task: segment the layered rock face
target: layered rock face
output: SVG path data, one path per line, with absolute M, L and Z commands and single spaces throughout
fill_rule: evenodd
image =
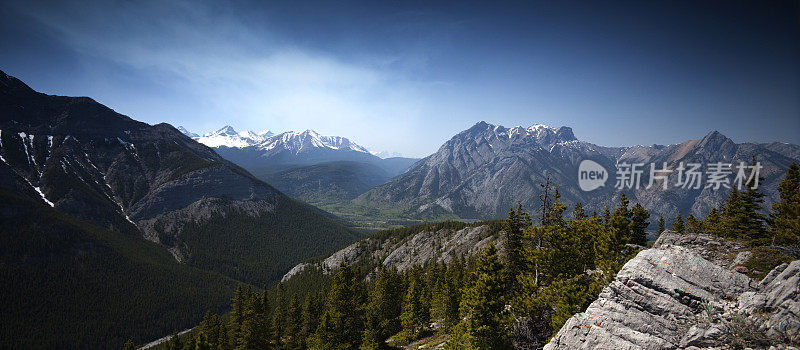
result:
M 800 326 L 800 260 L 777 267 L 760 284 L 736 270 L 736 266 L 746 260 L 748 254 L 741 250 L 738 254 L 731 254 L 744 248 L 733 243 L 703 235 L 680 235 L 669 231 L 662 234 L 653 249 L 644 250 L 626 264 L 595 301 L 585 311 L 570 318 L 553 339 L 546 345 L 544 349 L 648 349 L 711 348 L 729 345 L 744 341 L 750 346 L 768 346 L 772 344 L 791 344 L 797 342 Z
M 355 264 L 366 259 L 381 261 L 384 266 L 403 271 L 432 262 L 443 263 L 449 263 L 457 257 L 475 255 L 493 243 L 501 249 L 504 241 L 487 225 L 463 228 L 458 230 L 454 229 L 424 230 L 408 236 L 399 238 L 390 237 L 384 240 L 370 237 L 362 240 L 334 253 L 319 263 L 313 264 L 324 272 L 329 273 L 343 264 Z M 283 276 L 282 281 L 286 281 L 312 264 L 302 263 L 295 266 Z

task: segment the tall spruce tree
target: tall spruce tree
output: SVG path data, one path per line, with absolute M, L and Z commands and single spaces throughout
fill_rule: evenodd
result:
M 505 303 L 502 275 L 503 267 L 496 249 L 493 245 L 485 249 L 478 258 L 476 267 L 470 278 L 469 284 L 464 291 L 461 306 L 462 320 L 457 327 L 454 341 L 461 347 L 468 349 L 502 349 L 511 348 L 506 336 L 504 319 L 506 315 L 504 311 Z
M 683 219 L 681 214 L 679 212 L 676 217 L 671 228 L 672 231 L 675 231 L 680 233 L 684 233 L 685 231 L 685 227 Z
M 524 230 L 531 225 L 531 220 L 529 215 L 523 211 L 522 206 L 519 202 L 516 211 L 513 207 L 509 212 L 508 217 L 503 223 L 503 231 L 506 236 L 506 267 L 505 283 L 506 291 L 509 292 L 516 289 L 517 285 L 517 276 L 527 269 L 526 262 L 524 255 L 524 248 L 522 243 Z
M 415 340 L 427 329 L 430 319 L 430 310 L 425 301 L 425 288 L 424 283 L 417 273 L 412 273 L 407 291 L 403 301 L 401 320 L 403 331 L 408 340 Z
M 689 233 L 701 233 L 703 232 L 702 221 L 700 221 L 695 218 L 693 214 L 691 214 L 686 217 L 685 231 Z
M 781 181 L 778 187 L 778 191 L 780 196 L 780 201 L 772 206 L 771 225 L 772 240 L 773 244 L 782 244 L 795 245 L 800 244 L 800 169 L 796 163 L 791 163 L 787 171 L 785 179 Z
M 359 347 L 363 332 L 363 307 L 365 300 L 363 288 L 354 269 L 347 265 L 341 265 L 334 274 L 333 283 L 329 295 L 326 309 L 316 331 L 309 341 L 309 348 L 318 349 L 355 349 Z
M 631 243 L 643 246 L 647 244 L 646 228 L 648 227 L 650 223 L 647 220 L 650 216 L 649 212 L 645 209 L 641 205 L 637 203 L 634 207 L 632 211 L 632 218 L 630 224 L 631 239 L 630 240 Z
M 712 208 L 702 222 L 702 230 L 703 232 L 711 235 L 722 236 L 724 232 L 724 229 L 721 217 L 719 212 L 716 208 Z
M 658 234 L 662 233 L 665 229 L 665 221 L 662 214 L 659 216 L 658 225 Z

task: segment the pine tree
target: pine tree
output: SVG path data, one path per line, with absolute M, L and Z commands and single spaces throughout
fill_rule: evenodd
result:
M 279 283 L 276 288 L 275 293 L 275 304 L 271 319 L 273 333 L 271 337 L 272 342 L 279 345 L 282 344 L 285 333 L 286 323 L 285 309 L 286 305 L 285 295 L 286 293 L 283 283 Z
M 267 317 L 268 313 L 267 308 L 261 296 L 256 293 L 251 293 L 249 290 L 245 293 L 248 295 L 243 312 L 243 320 L 237 348 L 237 350 L 262 349 L 268 348 L 270 344 L 269 334 L 271 334 L 270 323 Z
M 658 234 L 663 233 L 661 232 L 665 231 L 665 221 L 662 214 L 659 216 L 658 225 Z
M 565 226 L 565 221 L 562 214 L 566 211 L 567 207 L 562 201 L 560 201 L 561 196 L 559 190 L 555 186 L 553 195 L 551 195 L 550 206 L 547 211 L 547 219 L 546 221 L 547 225 L 560 226 Z
M 459 318 L 460 288 L 460 272 L 461 267 L 454 262 L 447 267 L 444 277 L 437 287 L 434 300 L 432 307 L 432 317 L 439 320 L 442 329 L 446 331 L 450 330 L 454 325 L 458 323 Z
M 333 285 L 330 290 L 326 309 L 314 334 L 309 340 L 309 348 L 316 349 L 356 349 L 360 344 L 363 332 L 363 309 L 364 297 L 361 284 L 353 268 L 347 265 L 342 265 L 337 270 L 333 279 Z
M 724 230 L 723 235 L 727 237 L 738 238 L 744 238 L 746 222 L 746 213 L 741 198 L 741 196 L 737 188 L 733 187 L 729 196 L 729 197 L 724 206 L 721 217 L 723 230 Z
M 429 323 L 430 317 L 429 309 L 425 304 L 424 300 L 425 296 L 424 284 L 416 274 L 412 274 L 408 289 L 403 301 L 401 319 L 402 328 L 408 340 L 415 340 L 426 330 Z
M 772 224 L 771 228 L 773 244 L 796 244 L 800 243 L 800 169 L 796 163 L 792 163 L 788 168 L 785 179 L 781 181 L 778 187 L 778 191 L 780 195 L 780 202 L 773 205 L 771 217 Z
M 586 218 L 586 216 L 582 203 L 579 202 L 575 204 L 575 205 L 572 216 L 573 216 L 573 220 L 581 220 Z
M 302 318 L 302 308 L 300 305 L 296 293 L 291 298 L 287 309 L 285 323 L 286 326 L 284 334 L 288 337 L 288 341 L 285 347 L 287 349 L 304 349 L 305 338 L 301 336 Z
M 136 348 L 136 347 L 132 340 L 130 339 L 124 343 L 123 349 L 126 350 L 135 350 Z
M 230 332 L 229 339 L 234 347 L 237 347 L 239 343 L 242 326 L 244 321 L 245 303 L 245 296 L 242 284 L 238 285 L 233 297 L 231 306 L 229 332 Z
M 689 233 L 703 233 L 702 222 L 697 220 L 694 216 L 694 215 L 691 214 L 687 216 L 685 227 L 685 231 Z
M 674 222 L 673 223 L 671 230 L 680 233 L 684 233 L 685 229 L 683 219 L 681 214 L 679 212 L 676 217 Z
M 723 223 L 722 223 L 719 211 L 715 208 L 712 208 L 709 213 L 702 222 L 702 228 L 703 232 L 711 235 L 722 236 L 724 232 Z
M 170 338 L 166 343 L 166 349 L 169 350 L 180 350 L 183 348 L 183 344 L 181 341 L 178 331 L 177 330 L 172 333 L 172 334 Z
M 645 230 L 650 224 L 647 220 L 650 216 L 649 212 L 637 203 L 634 207 L 632 211 L 632 218 L 630 224 L 631 239 L 631 243 L 643 246 L 647 244 L 647 238 Z
M 522 206 L 518 202 L 518 206 L 516 210 L 512 208 L 509 212 L 508 217 L 503 223 L 503 231 L 506 236 L 506 267 L 505 284 L 507 292 L 515 290 L 517 285 L 516 281 L 519 274 L 527 269 L 522 242 L 524 230 L 531 225 L 531 220 L 529 215 L 522 210 Z
M 752 239 L 762 239 L 767 237 L 766 216 L 762 212 L 765 194 L 759 191 L 756 185 L 756 179 L 752 179 L 745 183 L 746 190 L 741 193 L 741 198 L 742 208 L 745 214 L 743 224 L 743 236 Z M 755 157 L 753 159 L 753 165 L 757 165 Z M 759 178 L 758 183 L 763 182 L 763 178 Z
M 365 328 L 361 348 L 364 349 L 373 349 L 382 348 L 386 339 L 401 330 L 400 317 L 404 292 L 402 277 L 393 270 L 380 264 L 378 270 L 377 277 L 369 294 L 369 301 L 365 315 Z
M 494 246 L 490 246 L 478 256 L 476 268 L 470 277 L 469 286 L 464 290 L 461 304 L 462 320 L 457 327 L 454 343 L 458 343 L 469 349 L 503 349 L 510 348 L 504 327 L 505 307 L 502 274 L 503 267 Z

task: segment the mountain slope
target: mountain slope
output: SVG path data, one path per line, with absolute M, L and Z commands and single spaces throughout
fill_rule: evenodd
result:
M 202 317 L 205 309 L 222 310 L 238 282 L 215 273 L 204 271 L 176 262 L 171 255 L 156 244 L 136 237 L 106 230 L 60 213 L 47 205 L 0 188 L 0 199 L 4 203 L 0 212 L 0 301 L 4 311 L 0 319 L 4 329 L 0 333 L 0 348 L 72 348 L 81 349 L 118 348 L 129 338 L 142 342 L 179 329 L 191 327 Z
M 382 169 L 374 165 L 367 163 L 343 161 L 336 161 L 296 167 L 281 171 L 267 176 L 263 179 L 288 195 L 316 205 L 350 200 L 372 188 L 386 182 L 390 176 Z
M 83 249 L 68 249 L 63 252 L 68 267 L 71 261 L 96 274 L 69 275 L 71 285 L 98 282 L 97 275 L 119 282 L 109 289 L 98 288 L 89 300 L 109 299 L 120 304 L 131 303 L 140 295 L 144 295 L 142 304 L 148 320 L 159 328 L 158 334 L 149 326 L 136 327 L 137 319 L 115 319 L 111 309 L 102 309 L 113 322 L 94 330 L 102 340 L 145 334 L 153 337 L 198 320 L 199 314 L 187 313 L 177 322 L 166 317 L 172 312 L 162 307 L 173 304 L 187 305 L 191 300 L 171 289 L 188 287 L 185 283 L 173 286 L 169 279 L 150 275 L 160 267 L 123 268 L 127 266 L 141 266 L 125 251 L 131 245 L 152 249 L 158 264 L 165 264 L 163 257 L 169 257 L 170 279 L 184 279 L 201 272 L 209 276 L 219 273 L 238 280 L 260 285 L 279 279 L 284 271 L 302 259 L 328 252 L 354 240 L 358 235 L 322 211 L 289 198 L 167 124 L 149 125 L 124 116 L 88 98 L 51 96 L 35 92 L 19 80 L 0 72 L 0 186 L 3 193 L 52 208 L 68 220 L 91 226 L 73 234 L 69 227 L 55 224 L 52 235 L 67 239 L 66 248 L 80 232 L 103 232 L 127 243 L 108 247 L 107 254 L 95 259 Z M 26 220 L 26 212 L 4 204 L 1 208 L 7 248 L 29 247 L 24 235 L 13 234 L 37 229 L 50 223 Z M 38 276 L 53 276 L 61 264 L 5 265 L 4 267 Z M 199 285 L 191 285 L 200 292 L 206 290 L 229 291 L 230 280 L 219 276 L 200 278 Z M 26 256 L 39 256 L 43 262 L 51 258 L 48 242 L 31 247 Z M 47 305 L 46 295 L 30 295 L 32 305 Z M 4 294 L 3 305 L 19 303 L 19 294 Z M 224 307 L 226 297 L 207 301 L 210 308 Z M 15 261 L 14 251 L 7 251 L 4 260 Z M 5 274 L 2 282 L 15 281 L 13 273 Z M 90 238 L 84 240 L 89 248 L 99 245 Z M 145 290 L 165 290 L 163 295 Z M 44 322 L 65 322 L 47 318 Z M 103 256 L 112 256 L 113 265 Z M 126 294 L 114 290 L 128 290 Z
M 465 218 L 485 219 L 503 217 L 510 207 L 519 201 L 527 208 L 538 208 L 541 186 L 548 174 L 561 192 L 563 200 L 569 204 L 581 202 L 591 210 L 601 211 L 606 205 L 613 206 L 620 191 L 614 188 L 614 171 L 618 162 L 657 164 L 659 169 L 665 160 L 673 170 L 682 162 L 749 162 L 755 154 L 764 167 L 760 174 L 766 178 L 761 184 L 762 190 L 769 194 L 768 204 L 777 200 L 776 188 L 781 175 L 792 161 L 798 161 L 798 146 L 783 144 L 737 144 L 715 131 L 701 139 L 668 146 L 603 147 L 577 140 L 569 127 L 553 128 L 539 125 L 509 128 L 481 122 L 451 138 L 434 154 L 416 163 L 408 171 L 389 182 L 365 193 L 354 201 L 360 204 L 375 204 L 381 207 L 398 207 L 417 217 L 434 217 L 451 212 Z M 678 213 L 704 215 L 713 205 L 718 205 L 728 192 L 709 189 L 693 190 L 674 188 L 663 191 L 657 186 L 646 189 L 642 186 L 639 190 L 626 189 L 625 193 L 635 201 L 641 203 L 655 215 L 662 214 L 669 219 Z M 577 183 L 578 165 L 585 159 L 594 160 L 612 173 L 605 187 L 589 192 L 581 191 Z M 642 174 L 642 185 L 648 184 L 649 172 Z

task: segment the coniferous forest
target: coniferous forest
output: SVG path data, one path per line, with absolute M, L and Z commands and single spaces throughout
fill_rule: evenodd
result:
M 579 203 L 569 209 L 561 200 L 558 188 L 552 188 L 544 198 L 541 222 L 534 223 L 523 207 L 512 208 L 504 221 L 487 223 L 502 239 L 502 246 L 491 245 L 476 256 L 463 256 L 448 264 L 434 263 L 399 272 L 376 261 L 354 265 L 341 265 L 329 275 L 317 269 L 309 269 L 269 290 L 242 285 L 235 290 L 229 313 L 217 314 L 209 311 L 200 325 L 183 337 L 175 337 L 160 346 L 170 349 L 384 349 L 411 343 L 445 344 L 447 349 L 501 349 L 524 345 L 540 346 L 552 337 L 572 314 L 583 311 L 628 259 L 649 245 L 646 229 L 651 223 L 650 215 L 639 203 L 631 203 L 623 192 L 619 197 L 618 205 L 601 213 L 587 213 Z M 755 255 L 747 263 L 751 271 L 766 271 L 792 259 L 785 253 L 800 243 L 800 170 L 792 163 L 779 187 L 781 201 L 770 208 L 763 208 L 763 194 L 750 187 L 741 191 L 733 189 L 724 205 L 701 219 L 689 215 L 685 220 L 679 215 L 670 222 L 672 230 L 682 233 L 704 233 L 740 242 L 751 248 Z M 421 226 L 375 233 L 376 237 L 405 236 L 425 228 Z M 438 228 L 477 225 L 452 222 L 433 225 Z M 668 221 L 661 216 L 657 223 L 660 231 Z

